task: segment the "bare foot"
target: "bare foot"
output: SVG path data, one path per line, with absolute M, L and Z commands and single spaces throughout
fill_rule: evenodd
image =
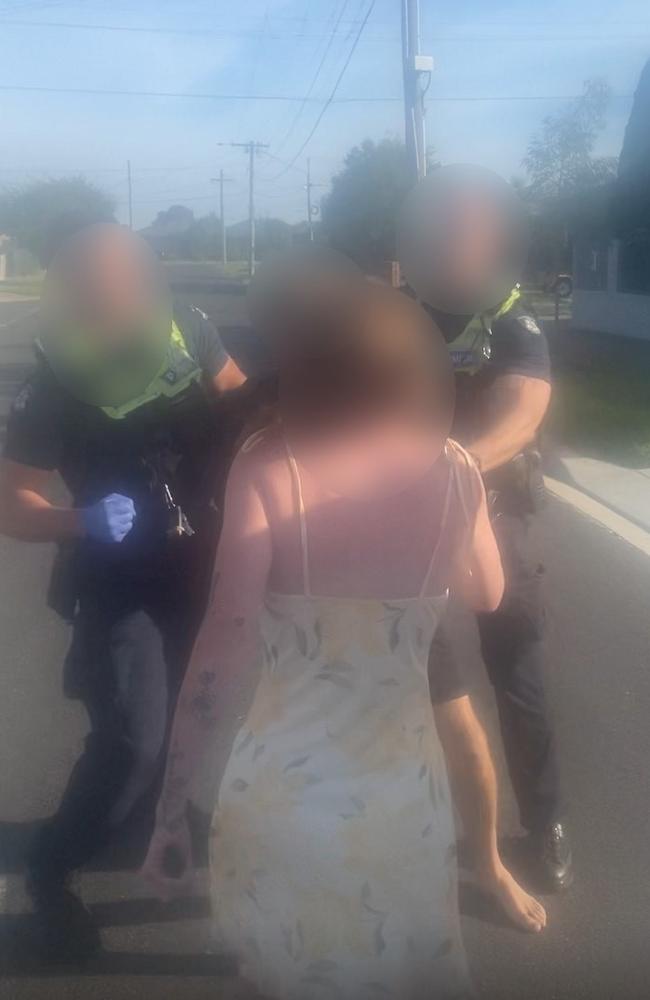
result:
M 546 911 L 542 905 L 522 888 L 504 866 L 496 873 L 486 878 L 479 879 L 481 887 L 495 897 L 509 918 L 518 926 L 528 931 L 536 933 L 541 931 L 546 925 Z

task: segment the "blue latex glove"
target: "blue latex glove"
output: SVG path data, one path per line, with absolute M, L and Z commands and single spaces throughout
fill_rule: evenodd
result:
M 114 493 L 103 498 L 95 504 L 82 511 L 83 524 L 87 535 L 97 541 L 110 543 L 122 541 L 132 528 L 136 515 L 134 504 L 130 498 L 120 494 Z

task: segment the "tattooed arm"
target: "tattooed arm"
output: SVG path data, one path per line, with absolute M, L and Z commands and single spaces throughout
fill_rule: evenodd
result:
M 261 442 L 247 453 L 240 452 L 233 464 L 227 483 L 224 521 L 215 566 L 212 591 L 206 614 L 197 638 L 176 707 L 163 786 L 156 814 L 156 825 L 143 871 L 155 883 L 162 897 L 185 890 L 190 868 L 189 838 L 186 822 L 186 805 L 193 794 L 207 753 L 234 734 L 243 685 L 242 676 L 257 657 L 257 622 L 270 566 L 271 552 L 269 527 L 256 482 L 260 462 L 265 450 Z M 171 851 L 175 856 L 174 867 L 183 870 L 186 875 L 170 878 L 165 869 Z

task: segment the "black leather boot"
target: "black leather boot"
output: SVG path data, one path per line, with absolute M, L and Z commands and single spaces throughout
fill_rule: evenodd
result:
M 540 833 L 531 835 L 532 843 L 545 881 L 552 891 L 559 892 L 566 890 L 572 884 L 574 875 L 573 868 L 572 851 L 564 825 L 560 821 L 552 824 Z
M 74 893 L 65 882 L 39 879 L 33 872 L 27 875 L 26 887 L 34 906 L 33 924 L 34 936 L 34 950 L 40 961 L 48 963 L 84 961 L 96 955 L 101 949 L 100 934 L 91 914 L 79 896 Z

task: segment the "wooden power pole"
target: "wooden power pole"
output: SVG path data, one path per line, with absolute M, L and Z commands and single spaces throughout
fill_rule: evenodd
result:
M 253 276 L 255 272 L 255 214 L 254 191 L 254 177 L 255 155 L 258 150 L 268 148 L 268 144 L 251 141 L 246 143 L 218 143 L 218 145 L 228 145 L 235 147 L 242 148 L 248 152 L 249 160 L 249 271 L 249 277 Z
M 221 256 L 224 269 L 227 262 L 227 239 L 224 204 L 224 184 L 233 180 L 224 176 L 224 170 L 220 168 L 218 178 L 213 178 L 211 182 L 219 184 L 220 194 L 219 193 L 220 211 L 221 241 Z

